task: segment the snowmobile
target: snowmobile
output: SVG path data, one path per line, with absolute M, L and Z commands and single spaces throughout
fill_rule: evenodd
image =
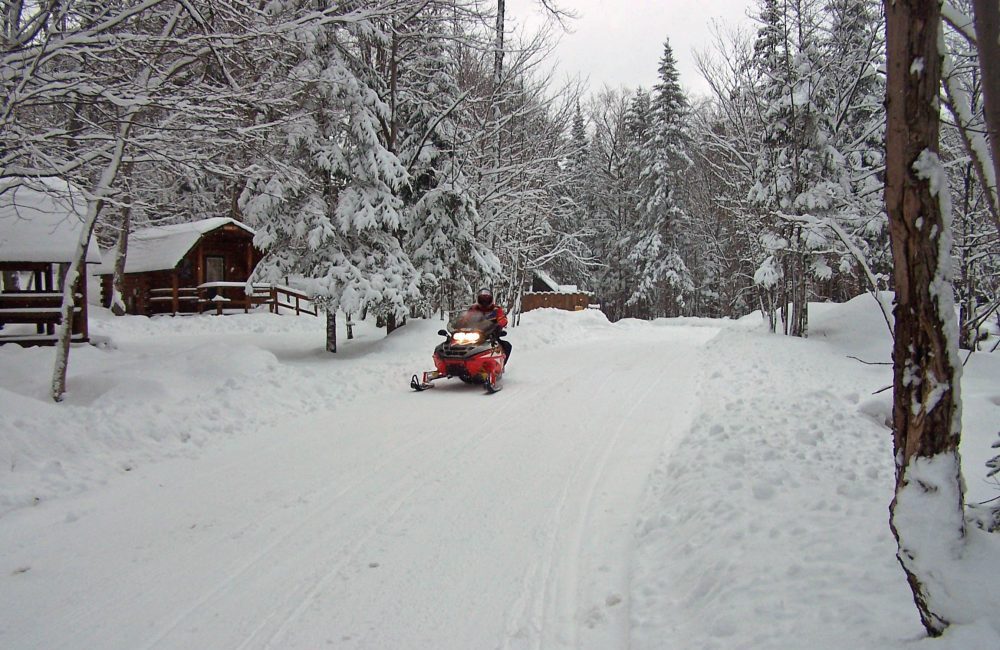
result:
M 438 334 L 445 337 L 445 341 L 436 346 L 433 355 L 435 370 L 422 373 L 422 379 L 413 374 L 410 385 L 415 391 L 422 391 L 433 387 L 432 382 L 438 379 L 456 377 L 468 384 L 483 384 L 489 393 L 495 393 L 503 387 L 501 381 L 507 357 L 499 339 L 507 333 L 493 320 L 476 310 L 469 310 L 452 319 L 446 329 L 439 330 Z

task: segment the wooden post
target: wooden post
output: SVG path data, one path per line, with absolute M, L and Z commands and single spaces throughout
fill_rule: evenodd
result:
M 176 316 L 179 310 L 179 279 L 177 271 L 175 269 L 172 274 L 172 305 L 173 315 Z
M 68 265 L 65 270 L 61 264 L 57 268 L 55 265 L 49 265 L 48 269 L 45 274 L 45 281 L 46 291 L 54 291 L 61 290 L 65 281 L 65 273 L 61 273 L 63 270 L 68 271 Z M 47 335 L 51 336 L 55 334 L 55 323 L 50 322 L 45 325 L 44 331 Z M 58 286 L 56 283 L 56 274 L 59 274 L 59 281 Z M 54 267 L 58 270 L 53 271 Z
M 220 294 L 218 294 L 211 299 L 215 303 L 216 311 L 216 315 L 219 316 L 223 315 L 223 308 L 226 303 L 230 302 L 230 299 L 226 298 Z
M 81 334 L 84 341 L 89 341 L 88 309 L 87 290 L 86 272 L 83 273 L 78 281 L 79 294 L 77 294 L 80 306 L 80 312 L 74 320 L 74 328 Z

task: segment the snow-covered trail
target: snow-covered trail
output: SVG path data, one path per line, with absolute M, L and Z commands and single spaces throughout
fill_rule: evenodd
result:
M 694 407 L 700 346 L 718 331 L 705 327 L 618 327 L 594 341 L 515 350 L 505 390 L 494 396 L 453 382 L 422 394 L 407 392 L 403 376 L 397 394 L 374 394 L 261 431 L 228 439 L 195 459 L 178 458 L 140 468 L 100 489 L 9 514 L 0 533 L 5 560 L 25 579 L 7 579 L 0 593 L 0 646 L 24 648 L 533 648 L 624 648 L 628 646 L 629 566 L 638 507 L 649 475 L 661 453 L 686 434 Z

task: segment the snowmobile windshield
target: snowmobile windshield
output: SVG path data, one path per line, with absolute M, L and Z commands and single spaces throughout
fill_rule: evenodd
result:
M 449 324 L 449 330 L 453 332 L 459 330 L 470 330 L 482 332 L 488 332 L 497 327 L 497 322 L 478 310 L 471 309 L 463 313 L 452 318 Z

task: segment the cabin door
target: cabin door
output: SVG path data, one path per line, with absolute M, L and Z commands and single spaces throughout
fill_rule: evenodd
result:
M 206 256 L 205 261 L 205 283 L 218 282 L 223 282 L 225 279 L 225 259 L 221 256 Z M 222 292 L 215 288 L 209 288 L 207 293 L 209 300 Z

